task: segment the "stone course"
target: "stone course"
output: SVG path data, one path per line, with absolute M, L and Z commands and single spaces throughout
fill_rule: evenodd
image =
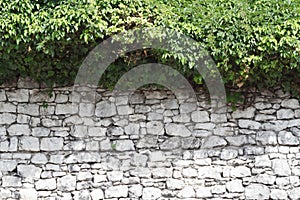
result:
M 250 106 L 244 109 L 239 105 L 235 111 L 229 106 L 219 113 L 212 113 L 205 93 L 197 94 L 198 102 L 194 104 L 192 99 L 177 99 L 170 90 L 137 90 L 129 99 L 126 93 L 115 96 L 109 91 L 97 89 L 95 104 L 89 102 L 89 95 L 72 94 L 72 88 L 54 88 L 50 98 L 44 89 L 31 88 L 26 84 L 17 88 L 0 88 L 0 199 L 7 200 L 17 199 L 26 200 L 49 200 L 64 199 L 89 200 L 108 199 L 112 200 L 147 199 L 300 199 L 300 154 L 299 150 L 300 136 L 300 108 L 299 101 L 280 91 L 251 94 L 256 99 Z M 80 103 L 72 104 L 72 98 Z

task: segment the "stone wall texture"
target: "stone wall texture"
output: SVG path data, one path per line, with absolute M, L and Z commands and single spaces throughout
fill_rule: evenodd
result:
M 197 104 L 192 103 L 189 99 L 177 99 L 171 91 L 163 90 L 138 90 L 129 99 L 127 95 L 112 96 L 110 92 L 98 89 L 96 96 L 96 104 L 85 102 L 83 98 L 75 109 L 72 105 L 72 88 L 55 88 L 50 97 L 43 89 L 26 88 L 26 85 L 22 88 L 0 88 L 0 199 L 14 199 L 29 200 L 44 199 L 48 200 L 65 199 L 87 200 L 110 199 L 283 199 L 300 199 L 300 154 L 299 150 L 300 122 L 300 110 L 299 101 L 290 97 L 279 90 L 275 92 L 261 92 L 255 95 L 255 101 L 251 106 L 244 109 L 238 107 L 234 112 L 229 105 L 226 111 L 216 114 L 212 114 L 205 94 L 199 94 Z

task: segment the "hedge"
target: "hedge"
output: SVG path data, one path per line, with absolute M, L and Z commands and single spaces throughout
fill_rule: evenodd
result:
M 137 27 L 150 27 L 155 26 L 171 28 L 191 37 L 203 45 L 211 55 L 220 71 L 227 86 L 240 87 L 255 86 L 267 88 L 280 85 L 296 94 L 300 89 L 300 0 L 294 0 L 154 0 L 84 0 L 78 2 L 74 0 L 51 1 L 43 0 L 1 0 L 0 5 L 0 82 L 11 80 L 19 76 L 29 76 L 50 86 L 55 83 L 59 85 L 72 85 L 79 67 L 88 52 L 105 39 L 117 33 Z M 185 63 L 180 58 L 168 53 L 157 50 L 148 50 L 149 52 L 138 57 L 141 53 L 134 52 L 116 61 L 108 70 L 105 77 L 101 81 L 101 85 L 110 86 L 127 70 L 137 64 L 149 61 L 153 61 L 171 64 L 184 73 L 196 83 L 202 84 L 202 77 L 196 74 L 194 69 Z M 138 62 L 133 63 L 128 61 L 133 55 Z

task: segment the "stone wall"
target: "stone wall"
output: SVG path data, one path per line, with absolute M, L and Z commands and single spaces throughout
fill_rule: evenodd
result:
M 266 199 L 300 199 L 300 156 L 299 147 L 300 125 L 300 108 L 298 100 L 290 98 L 279 90 L 273 93 L 265 92 L 257 94 L 253 105 L 243 110 L 239 108 L 234 112 L 229 106 L 227 112 L 212 115 L 205 94 L 198 94 L 197 106 L 188 100 L 176 99 L 172 92 L 164 90 L 155 91 L 145 90 L 135 92 L 131 98 L 124 96 L 112 97 L 109 91 L 97 90 L 97 105 L 82 102 L 77 108 L 72 107 L 71 100 L 72 88 L 58 88 L 53 91 L 51 98 L 43 89 L 11 88 L 1 88 L 0 93 L 0 199 L 21 199 L 25 200 L 45 199 L 49 200 L 62 199 L 94 200 L 99 199 Z

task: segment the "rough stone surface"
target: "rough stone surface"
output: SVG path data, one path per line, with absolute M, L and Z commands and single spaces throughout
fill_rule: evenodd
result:
M 204 91 L 198 90 L 198 103 L 166 90 L 139 90 L 130 97 L 125 93 L 114 97 L 110 91 L 96 89 L 95 104 L 89 103 L 90 95 L 87 87 L 82 88 L 82 96 L 75 92 L 73 97 L 71 88 L 54 88 L 50 99 L 41 89 L 32 88 L 27 84 L 18 83 L 19 88 L 0 88 L 0 198 L 4 200 L 22 199 L 44 199 L 48 200 L 61 199 L 91 200 L 106 199 L 265 199 L 300 199 L 300 166 L 299 162 L 300 156 L 299 144 L 300 132 L 300 109 L 298 100 L 290 98 L 279 91 L 256 94 L 253 104 L 245 108 L 238 106 L 234 112 L 230 106 L 218 113 L 212 113 Z M 72 107 L 72 99 L 79 102 L 77 109 Z

